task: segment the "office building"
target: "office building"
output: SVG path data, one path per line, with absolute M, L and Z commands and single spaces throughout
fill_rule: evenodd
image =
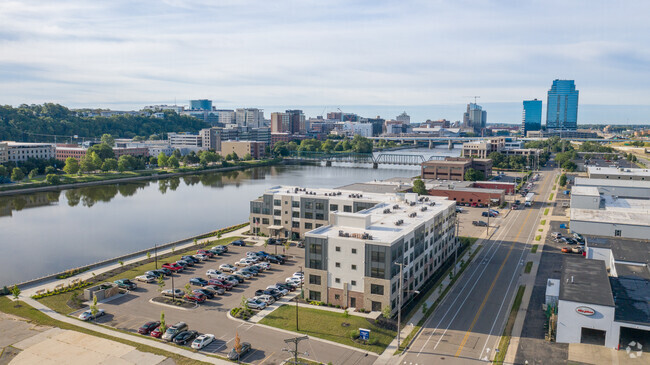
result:
M 271 133 L 291 133 L 291 118 L 289 114 L 280 112 L 275 112 L 271 114 Z
M 184 147 L 186 146 L 203 148 L 202 138 L 200 134 L 180 133 L 173 133 L 168 133 L 168 138 L 169 144 L 173 147 Z
M 259 128 L 264 126 L 264 114 L 262 109 L 252 108 L 239 108 L 235 110 L 235 121 L 238 126 L 241 127 Z
M 537 131 L 541 130 L 542 116 L 542 101 L 535 99 L 533 100 L 527 100 L 523 101 L 522 129 L 522 133 L 525 137 L 528 131 Z
M 455 234 L 455 203 L 444 199 L 433 197 L 420 197 L 413 193 L 401 194 L 383 194 L 379 202 L 368 208 L 354 212 L 331 210 L 329 224 L 305 233 L 305 295 L 308 300 L 318 301 L 347 308 L 356 308 L 379 312 L 388 306 L 394 314 L 400 305 L 399 298 L 402 294 L 402 306 L 435 275 L 450 260 L 454 260 L 454 251 L 459 247 Z M 400 266 L 395 262 L 403 264 L 401 286 L 400 281 Z
M 199 135 L 201 138 L 202 148 L 206 150 L 220 151 L 221 147 L 221 129 L 213 127 L 209 128 L 203 129 L 199 131 Z
M 368 123 L 372 125 L 372 136 L 377 136 L 381 135 L 384 131 L 384 127 L 385 119 L 381 118 L 378 116 L 375 118 L 365 118 L 360 121 L 363 123 Z
M 486 127 L 487 119 L 487 112 L 481 109 L 483 107 L 475 103 L 467 103 L 467 109 L 463 116 L 463 129 L 473 130 L 476 134 L 481 135 Z
M 578 102 L 579 92 L 575 86 L 574 80 L 559 80 L 554 80 L 551 88 L 548 92 L 546 125 L 547 129 L 573 130 L 577 130 Z
M 55 157 L 55 149 L 52 144 L 42 143 L 34 143 L 20 142 L 6 141 L 7 161 L 17 162 L 24 161 L 30 158 L 41 159 L 49 159 Z
M 396 120 L 405 124 L 410 124 L 410 117 L 404 110 L 404 112 L 397 116 L 395 119 Z
M 249 141 L 221 141 L 221 148 L 220 152 L 221 156 L 225 158 L 229 154 L 235 153 L 240 159 L 245 157 L 248 153 L 255 159 L 259 159 L 265 155 L 265 148 L 267 144 L 263 142 Z
M 482 172 L 486 178 L 491 177 L 492 167 L 492 159 L 473 158 L 453 157 L 446 157 L 445 160 L 433 160 L 422 163 L 421 168 L 421 177 L 424 179 L 464 181 L 465 174 L 470 168 Z
M 599 138 L 598 133 L 590 130 L 547 130 L 543 131 L 531 131 L 526 133 L 527 138 L 545 138 L 557 136 L 563 139 L 592 139 Z
M 463 144 L 462 156 L 466 157 L 487 158 L 491 152 L 501 152 L 505 149 L 506 141 L 506 137 L 492 137 L 494 138 L 484 139 L 479 141 L 467 142 Z
M 197 100 L 190 100 L 190 109 L 193 110 L 212 110 L 212 100 L 204 99 L 199 99 Z

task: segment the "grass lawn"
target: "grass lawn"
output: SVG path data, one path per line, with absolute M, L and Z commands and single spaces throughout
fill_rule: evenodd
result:
M 520 286 L 517 293 L 512 307 L 498 347 L 498 351 L 492 364 L 503 364 L 506 355 L 510 340 L 511 336 L 512 329 L 514 325 L 515 319 L 521 303 L 525 289 L 525 286 Z
M 72 291 L 39 299 L 39 301 L 48 307 L 62 314 L 66 315 L 75 310 L 66 304 L 71 300 L 73 294 L 78 293 L 79 298 L 82 298 L 84 288 Z M 242 237 L 231 237 L 219 239 L 211 240 L 209 244 L 205 246 L 202 245 L 194 246 L 188 249 L 181 251 L 173 256 L 158 260 L 158 264 L 159 266 L 166 262 L 174 262 L 180 259 L 180 257 L 190 252 L 195 252 L 195 250 L 201 248 L 227 244 Z M 155 262 L 151 262 L 136 266 L 109 278 L 104 281 L 112 282 L 116 280 L 126 278 L 133 279 L 147 271 L 155 269 Z
M 554 193 L 551 193 L 549 196 L 549 200 L 553 200 L 554 196 Z
M 530 273 L 532 269 L 533 262 L 532 261 L 528 261 L 526 264 L 525 269 L 525 273 Z
M 541 225 L 545 225 L 546 221 L 547 220 L 541 220 L 540 223 Z
M 68 330 L 72 330 L 90 335 L 107 339 L 135 347 L 138 350 L 168 357 L 173 359 L 177 364 L 184 365 L 192 365 L 207 364 L 207 363 L 191 359 L 169 352 L 145 345 L 144 345 L 120 338 L 106 335 L 90 330 L 70 324 L 56 320 L 35 309 L 21 301 L 13 302 L 8 297 L 0 297 L 0 311 L 6 313 L 18 316 L 26 319 L 33 323 L 41 325 L 56 327 Z
M 549 208 L 546 208 L 544 211 L 544 215 L 548 215 L 549 211 Z
M 541 235 L 537 235 L 535 238 L 536 241 L 540 241 L 541 239 Z
M 534 244 L 533 246 L 532 244 L 531 253 L 536 253 L 538 248 L 538 244 Z
M 299 321 L 300 333 L 340 343 L 374 352 L 380 354 L 386 347 L 396 336 L 396 332 L 378 327 L 374 323 L 374 321 L 361 317 L 350 315 L 346 318 L 344 314 L 316 309 L 299 307 Z M 295 306 L 287 305 L 283 305 L 264 318 L 260 323 L 274 327 L 292 331 L 296 330 Z M 366 328 L 371 330 L 370 337 L 370 344 L 367 345 L 353 341 L 350 336 L 350 332 L 358 330 L 360 328 Z M 342 323 L 349 323 L 349 326 L 343 328 Z
M 539 228 L 538 231 L 541 232 L 543 231 L 543 228 Z

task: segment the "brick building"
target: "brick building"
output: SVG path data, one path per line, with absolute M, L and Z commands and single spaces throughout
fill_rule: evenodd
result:
M 435 160 L 422 163 L 421 168 L 421 177 L 424 179 L 429 179 L 450 180 L 463 181 L 465 173 L 471 168 L 482 172 L 486 178 L 492 175 L 492 161 L 488 159 L 468 158 L 456 157 L 448 157 L 444 160 Z

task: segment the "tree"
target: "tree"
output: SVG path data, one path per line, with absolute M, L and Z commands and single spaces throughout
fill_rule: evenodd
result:
M 30 179 L 34 179 L 38 174 L 38 169 L 33 169 L 29 172 L 28 177 Z
M 248 302 L 247 298 L 243 295 L 242 294 L 241 303 L 241 308 L 245 310 L 248 310 Z
M 428 192 L 423 181 L 419 178 L 418 178 L 414 180 L 413 185 L 413 192 L 414 192 L 421 195 L 426 195 L 429 193 Z
M 469 168 L 466 172 L 463 178 L 467 181 L 481 181 L 485 179 L 483 172 L 472 168 Z
M 251 154 L 249 153 L 248 153 L 244 155 L 243 159 L 244 161 L 248 161 L 253 160 L 253 158 Z
M 577 167 L 577 165 L 572 161 L 565 161 L 561 166 L 561 168 L 567 170 L 565 171 L 574 172 Z
M 150 156 L 149 159 L 149 164 L 152 165 L 157 164 L 157 157 L 153 156 Z
M 116 159 L 112 158 L 107 158 L 103 163 L 100 168 L 104 171 L 114 171 L 118 170 L 118 162 Z
M 178 160 L 176 156 L 173 155 L 167 159 L 167 166 L 171 168 L 178 168 L 180 165 Z
M 563 187 L 565 186 L 567 182 L 567 178 L 566 174 L 562 174 L 559 179 L 559 185 Z
M 88 172 L 96 170 L 99 167 L 95 165 L 92 157 L 88 155 L 85 155 L 81 160 L 80 166 L 80 170 L 83 172 Z
M 72 175 L 72 174 L 76 174 L 79 170 L 79 163 L 76 159 L 72 157 L 68 157 L 65 162 L 65 165 L 63 169 L 65 173 Z
M 93 164 L 95 167 L 95 169 L 99 169 L 101 168 L 103 164 L 103 160 L 100 157 L 96 152 L 91 152 L 90 155 L 90 159 L 91 159 Z
M 183 156 L 182 155 L 179 149 L 175 149 L 172 153 L 172 156 L 177 157 L 175 158 L 179 159 Z
M 56 168 L 52 166 L 47 166 L 44 170 L 44 174 L 49 175 L 47 174 L 52 174 L 56 173 Z M 0 176 L 2 175 L 0 172 Z
M 391 317 L 391 315 L 392 309 L 390 305 L 386 305 L 382 310 L 382 316 L 386 319 L 390 319 Z
M 87 150 L 87 154 L 95 153 L 102 159 L 100 160 L 104 160 L 108 158 L 115 158 L 115 154 L 112 147 L 107 144 L 103 143 L 99 144 L 97 144 L 92 146 Z
M 102 143 L 107 145 L 110 147 L 114 147 L 115 143 L 115 139 L 113 138 L 111 134 L 103 134 L 101 137 L 101 141 Z
M 234 347 L 235 351 L 237 354 L 237 361 L 239 361 L 239 359 L 241 352 L 242 348 L 238 334 L 238 332 L 236 332 L 235 340 L 234 343 Z
M 165 316 L 164 311 L 161 311 L 160 318 L 160 332 L 163 333 L 166 331 Z
M 58 175 L 54 174 L 47 174 L 46 177 L 45 181 L 49 184 L 52 185 L 56 185 L 60 183 L 60 178 Z
M 165 284 L 164 280 L 164 276 L 161 274 L 158 278 L 157 285 L 158 283 L 158 291 L 161 292 L 164 290 Z
M 168 157 L 162 152 L 160 152 L 158 156 L 157 163 L 158 166 L 160 167 L 164 167 L 167 165 Z
M 25 176 L 23 172 L 20 168 L 16 167 L 12 170 L 11 179 L 13 181 L 19 181 L 23 180 Z
M 137 162 L 133 156 L 127 155 L 123 155 L 119 157 L 118 162 L 118 171 L 122 172 L 125 171 L 129 171 L 135 169 L 136 167 Z
M 93 318 L 94 319 L 98 312 L 97 305 L 97 296 L 93 294 L 93 303 L 90 307 L 91 314 Z
M 219 155 L 212 151 L 203 151 L 200 155 L 198 159 L 200 164 L 205 167 L 206 166 L 210 163 L 218 161 L 220 157 Z M 189 157 L 190 160 L 193 157 Z M 190 156 L 189 154 L 185 157 Z
M 17 301 L 18 300 L 21 293 L 21 290 L 16 286 L 18 285 L 14 285 L 11 290 L 12 295 L 14 299 L 15 300 Z
M 186 283 L 184 287 L 185 294 L 189 296 L 189 294 L 190 296 L 192 292 L 191 285 L 189 283 Z

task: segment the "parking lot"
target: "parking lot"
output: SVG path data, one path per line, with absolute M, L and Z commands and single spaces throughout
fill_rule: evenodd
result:
M 469 207 L 460 207 L 463 211 L 458 213 L 459 220 L 460 224 L 459 229 L 459 236 L 472 237 L 478 237 L 486 233 L 486 227 L 482 226 L 476 226 L 471 223 L 474 221 L 481 221 L 488 222 L 488 218 L 482 216 L 482 213 L 487 211 L 487 208 Z M 491 208 L 501 212 L 497 217 L 490 217 L 489 220 L 490 227 L 502 225 L 504 217 L 508 214 L 508 208 L 500 209 L 496 207 Z
M 241 342 L 251 342 L 252 350 L 242 357 L 242 361 L 254 363 L 266 360 L 265 364 L 279 363 L 281 359 L 285 359 L 289 355 L 280 351 L 284 344 L 281 338 L 277 338 L 277 334 L 264 335 L 264 331 L 247 332 L 254 324 L 244 323 L 227 318 L 227 313 L 233 308 L 241 305 L 242 297 L 251 298 L 257 289 L 264 289 L 268 286 L 280 282 L 293 275 L 303 263 L 304 250 L 292 245 L 288 253 L 289 258 L 284 265 L 272 264 L 270 268 L 236 286 L 222 295 L 218 295 L 193 309 L 185 309 L 149 302 L 152 298 L 160 296 L 158 284 L 137 282 L 138 287 L 134 290 L 99 305 L 107 313 L 96 321 L 119 329 L 136 333 L 139 327 L 149 321 L 159 321 L 161 312 L 165 312 L 165 322 L 168 327 L 178 322 L 186 322 L 191 330 L 197 330 L 200 334 L 210 333 L 215 335 L 215 341 L 200 351 L 226 356 L 233 346 L 235 333 L 239 334 Z M 226 263 L 233 264 L 241 258 L 245 257 L 247 251 L 255 251 L 264 250 L 264 246 L 237 247 L 230 245 L 228 252 L 187 268 L 181 273 L 173 274 L 174 287 L 184 289 L 190 278 L 197 277 L 207 278 L 206 273 L 208 269 L 218 269 L 220 265 Z M 282 246 L 268 246 L 265 250 L 274 254 L 276 247 L 278 253 L 282 253 Z M 172 275 L 165 278 L 165 289 L 172 289 Z M 270 359 L 275 352 L 277 359 Z M 272 330 L 261 328 L 267 331 Z

